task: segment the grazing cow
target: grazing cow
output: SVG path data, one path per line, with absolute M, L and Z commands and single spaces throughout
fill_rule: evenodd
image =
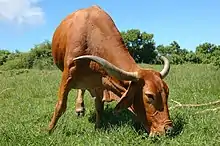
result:
M 117 100 L 118 102 L 115 108 L 115 112 L 119 112 L 120 110 L 129 108 L 142 123 L 146 130 L 151 134 L 160 134 L 168 132 L 172 129 L 172 121 L 170 120 L 167 102 L 169 92 L 167 84 L 163 80 L 168 73 L 170 67 L 169 62 L 165 57 L 161 56 L 161 58 L 164 62 L 164 68 L 159 72 L 152 70 L 139 67 L 129 53 L 118 30 L 110 16 L 102 9 L 98 6 L 93 6 L 76 11 L 66 17 L 59 25 L 55 31 L 52 40 L 52 53 L 54 62 L 62 72 L 62 77 L 58 94 L 58 100 L 51 120 L 49 126 L 49 133 L 53 130 L 60 116 L 65 112 L 67 104 L 67 98 L 68 94 L 71 89 L 78 89 L 78 95 L 77 99 L 82 100 L 83 95 L 85 90 L 88 90 L 93 97 L 95 97 L 96 120 L 95 127 L 100 128 L 101 116 L 103 109 L 104 101 Z M 81 103 L 83 101 L 78 101 L 78 108 L 83 107 Z

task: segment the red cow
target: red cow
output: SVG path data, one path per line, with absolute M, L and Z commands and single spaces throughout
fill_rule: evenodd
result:
M 128 107 L 133 112 L 142 123 L 147 131 L 151 134 L 160 134 L 172 130 L 172 122 L 170 119 L 168 107 L 167 103 L 169 91 L 167 84 L 163 80 L 168 73 L 170 67 L 169 62 L 165 57 L 161 56 L 161 58 L 164 62 L 164 68 L 159 72 L 153 70 L 141 68 L 130 55 L 115 24 L 109 15 L 102 9 L 98 6 L 92 6 L 87 8 L 78 10 L 67 16 L 60 24 L 55 31 L 52 41 L 52 54 L 56 65 L 62 72 L 62 78 L 58 94 L 58 99 L 53 116 L 49 125 L 49 131 L 51 132 L 56 124 L 60 116 L 64 113 L 66 109 L 68 93 L 72 89 L 78 89 L 79 95 L 79 99 L 83 96 L 83 91 L 88 90 L 91 95 L 95 97 L 96 119 L 95 127 L 100 127 L 101 118 L 101 114 L 103 110 L 104 101 L 113 98 L 118 101 L 115 110 L 117 112 Z

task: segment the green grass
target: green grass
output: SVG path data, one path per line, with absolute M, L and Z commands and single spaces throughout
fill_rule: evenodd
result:
M 172 145 L 220 145 L 220 110 L 198 114 L 194 114 L 205 109 L 204 107 L 196 108 L 181 108 L 170 110 L 171 117 L 175 125 L 175 134 L 171 137 L 161 137 L 152 139 L 146 136 L 142 128 L 138 128 L 138 124 L 135 123 L 132 116 L 129 112 L 124 111 L 117 117 L 111 113 L 115 103 L 106 104 L 105 109 L 103 125 L 103 129 L 94 131 L 94 101 L 86 91 L 85 103 L 86 105 L 86 113 L 85 117 L 77 118 L 74 111 L 75 99 L 75 89 L 70 92 L 68 100 L 68 105 L 66 113 L 61 117 L 53 134 L 49 135 L 45 132 L 57 100 L 57 91 L 61 76 L 61 72 L 57 70 L 50 71 L 30 70 L 11 70 L 13 71 L 0 72 L 0 146 L 15 145 L 27 146 L 34 145 L 84 145 Z M 220 70 L 216 70 L 208 65 L 181 65 L 179 66 L 172 66 L 170 73 L 166 79 L 170 89 L 169 106 L 175 105 L 170 99 L 185 103 L 203 103 L 213 101 L 220 99 Z M 159 70 L 162 66 L 149 66 Z

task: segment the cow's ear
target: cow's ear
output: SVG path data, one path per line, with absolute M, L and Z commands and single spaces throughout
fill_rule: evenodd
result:
M 120 110 L 125 109 L 129 107 L 130 107 L 133 102 L 135 94 L 138 88 L 139 87 L 137 82 L 132 82 L 134 81 L 130 82 L 128 89 L 126 91 L 122 96 L 120 100 L 116 106 L 114 110 L 116 111 L 114 112 L 119 112 Z

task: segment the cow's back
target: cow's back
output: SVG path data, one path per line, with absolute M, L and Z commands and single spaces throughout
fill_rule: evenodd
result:
M 71 46 L 71 44 L 82 43 L 86 43 L 84 42 L 83 42 L 82 37 L 83 35 L 86 36 L 86 22 L 88 18 L 88 10 L 94 7 L 95 6 L 85 9 L 80 9 L 68 15 L 67 17 L 63 19 L 56 29 L 53 36 L 52 41 L 52 54 L 54 61 L 54 62 L 58 67 L 59 69 L 63 71 L 64 67 L 65 56 L 70 55 L 72 54 L 70 53 L 68 53 Z
M 85 55 L 95 55 L 101 57 L 114 63 L 112 59 L 114 54 L 112 49 L 118 47 L 116 46 L 121 46 L 125 48 L 121 37 L 119 32 L 110 16 L 103 10 L 98 6 L 91 6 L 91 7 L 80 9 L 67 16 L 60 24 L 55 31 L 52 42 L 52 54 L 54 59 L 54 63 L 58 66 L 59 69 L 63 71 L 64 67 L 64 62 L 68 64 L 68 61 L 78 56 Z

